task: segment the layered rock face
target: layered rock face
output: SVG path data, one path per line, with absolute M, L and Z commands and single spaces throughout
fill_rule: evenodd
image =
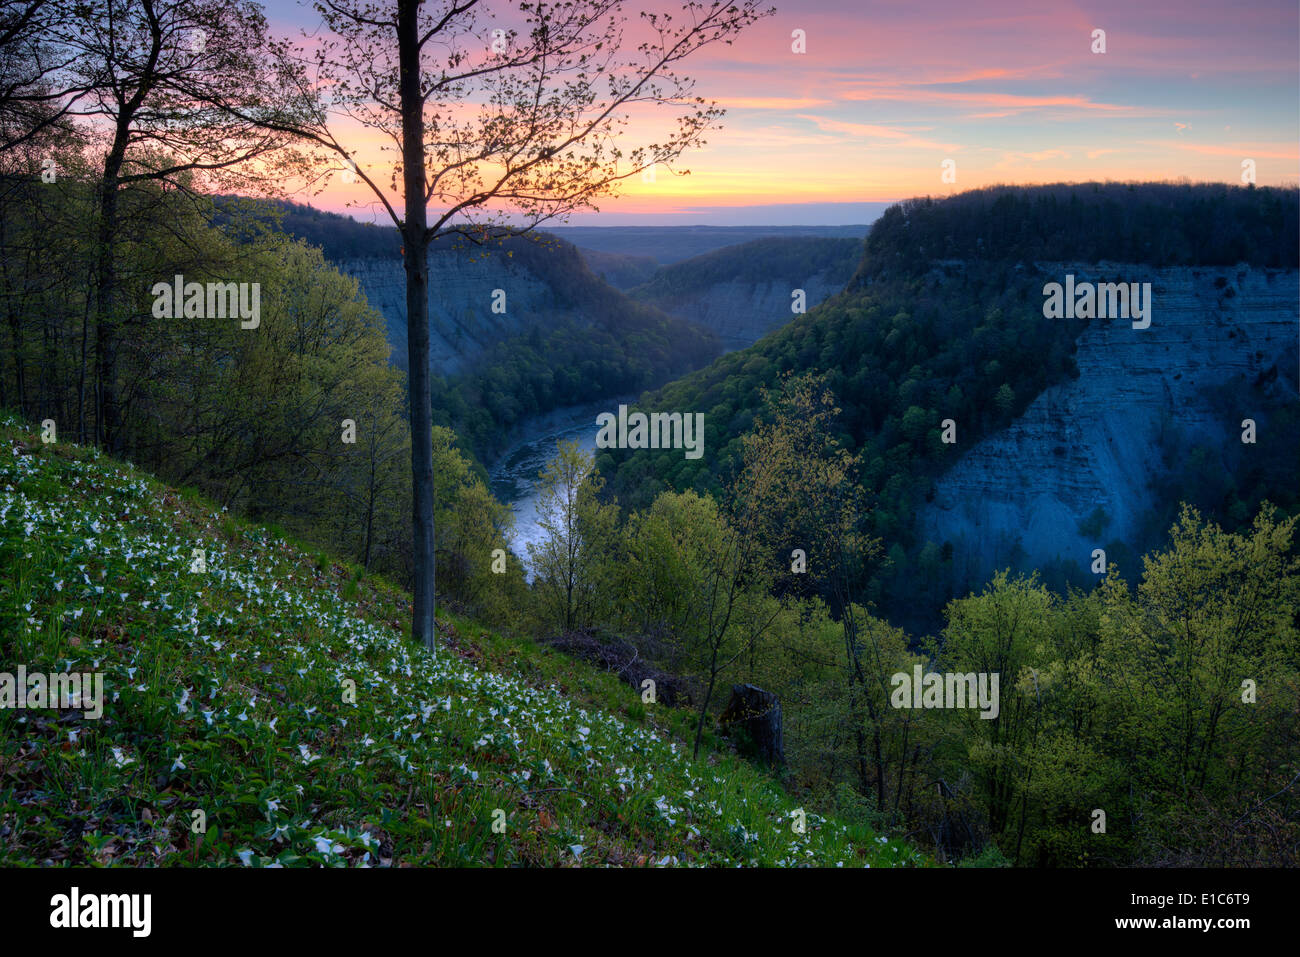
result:
M 1300 345 L 1298 272 L 1247 268 L 1159 268 L 1075 263 L 1040 267 L 1047 281 L 1063 282 L 1069 272 L 1080 282 L 1151 282 L 1153 310 L 1149 329 L 1135 329 L 1123 319 L 1092 319 L 1077 342 L 1078 379 L 1044 391 L 1010 427 L 975 444 L 936 484 L 933 500 L 917 516 L 920 540 L 953 544 L 955 570 L 982 581 L 1020 553 L 1024 563 L 1038 567 L 1057 558 L 1089 569 L 1093 550 L 1113 541 L 1131 542 L 1153 501 L 1149 481 L 1161 468 L 1161 430 L 1173 428 L 1207 446 L 1241 442 L 1241 420 L 1259 417 L 1256 383 L 1267 381 L 1274 394 L 1296 402 Z M 1206 390 L 1242 398 L 1227 414 L 1216 410 Z M 1260 433 L 1257 442 L 1297 442 L 1297 437 Z M 1107 519 L 1099 529 L 1091 519 L 1099 508 Z
M 843 289 L 846 277 L 823 270 L 804 279 L 797 284 L 770 281 L 757 283 L 741 281 L 732 281 L 714 284 L 700 291 L 676 298 L 651 300 L 663 311 L 710 329 L 718 336 L 727 352 L 745 348 L 794 318 L 792 311 L 792 294 L 796 288 L 802 288 L 806 295 L 806 308 L 810 309 Z
M 430 253 L 429 309 L 432 370 L 439 375 L 457 374 L 489 345 L 505 337 L 517 335 L 560 314 L 561 307 L 553 289 L 539 277 L 500 252 L 473 258 L 461 251 L 447 250 Z M 403 368 L 407 368 L 406 279 L 401 260 L 361 259 L 335 263 L 340 270 L 356 278 L 370 305 L 386 317 L 393 363 Z M 498 288 L 506 293 L 506 312 L 493 313 L 493 294 Z
M 463 371 L 485 348 L 505 338 L 525 333 L 533 326 L 545 327 L 560 319 L 588 321 L 594 318 L 575 313 L 556 291 L 553 281 L 500 249 L 488 252 L 436 247 L 430 254 L 429 310 L 431 339 L 431 366 L 436 374 L 451 376 Z M 735 280 L 710 284 L 673 298 L 648 297 L 645 301 L 673 316 L 715 331 L 727 351 L 745 347 L 792 319 L 792 290 L 803 288 L 809 309 L 842 289 L 847 278 L 842 270 L 824 269 L 794 283 L 774 280 L 758 282 Z M 371 306 L 385 315 L 394 363 L 405 369 L 407 344 L 404 270 L 400 259 L 365 258 L 338 261 L 336 267 L 357 279 Z M 494 290 L 506 292 L 506 312 L 492 312 Z M 588 281 L 601 283 L 594 275 Z

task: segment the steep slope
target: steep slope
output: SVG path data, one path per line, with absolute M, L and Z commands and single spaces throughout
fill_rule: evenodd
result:
M 581 254 L 593 272 L 614 287 L 626 291 L 649 280 L 659 267 L 659 263 L 649 256 L 605 252 L 598 250 L 579 247 Z
M 693 325 L 632 301 L 593 272 L 574 245 L 547 232 L 480 245 L 448 232 L 431 246 L 429 304 L 432 370 L 443 377 L 461 376 L 515 338 L 545 336 L 558 329 L 592 340 L 603 350 L 635 355 L 645 374 L 627 388 L 643 388 L 669 374 L 679 374 L 705 363 L 717 350 L 716 339 Z M 219 196 L 214 221 L 227 225 L 248 219 L 262 228 L 277 229 L 319 247 L 333 265 L 357 279 L 370 304 L 385 316 L 395 365 L 407 367 L 405 280 L 397 231 L 291 202 L 254 202 Z M 594 394 L 580 396 L 572 401 L 599 397 Z
M 575 247 L 546 236 L 540 240 L 511 240 L 487 250 L 449 239 L 436 244 L 430 255 L 429 317 L 431 338 L 431 365 L 436 374 L 451 377 L 467 372 L 507 340 L 564 328 L 586 331 L 600 337 L 606 346 L 626 350 L 633 339 L 649 335 L 661 350 L 666 371 L 681 373 L 707 360 L 713 347 L 707 335 L 650 307 L 633 303 L 590 271 Z M 399 258 L 370 258 L 335 261 L 338 269 L 357 278 L 371 306 L 386 316 L 395 364 L 406 368 L 405 273 Z M 649 386 L 648 379 L 632 388 Z
M 813 307 L 841 290 L 854 273 L 861 257 L 862 243 L 853 238 L 772 237 L 731 246 L 660 269 L 648 282 L 629 291 L 629 296 L 715 332 L 726 349 L 744 348 L 793 318 L 792 303 L 795 290 L 803 290 L 805 310 Z
M 463 371 L 496 342 L 559 318 L 563 305 L 553 291 L 537 274 L 501 256 L 476 260 L 457 250 L 446 249 L 433 251 L 429 258 L 430 282 L 429 297 L 430 365 L 438 374 L 453 375 Z M 339 270 L 357 279 L 368 303 L 386 318 L 394 363 L 402 368 L 408 368 L 405 273 L 400 259 L 361 258 L 334 262 Z M 493 294 L 498 288 L 507 292 L 506 313 L 492 312 Z
M 1081 545 L 1134 555 L 1150 549 L 1169 525 L 1180 499 L 1192 502 L 1214 520 L 1236 529 L 1266 497 L 1288 512 L 1297 507 L 1293 429 L 1297 421 L 1295 277 L 1300 251 L 1300 194 L 1295 190 L 1204 185 L 1115 183 L 993 188 L 941 200 L 915 199 L 889 209 L 871 229 L 858 270 L 842 292 L 746 348 L 642 397 L 643 409 L 704 413 L 705 453 L 692 462 L 673 449 L 603 451 L 596 461 L 622 505 L 643 508 L 662 488 L 718 490 L 739 465 L 740 437 L 761 414 L 761 394 L 789 374 L 819 376 L 841 407 L 838 440 L 861 457 L 861 480 L 871 504 L 865 531 L 881 540 L 888 563 L 876 563 L 864 595 L 912 631 L 939 627 L 938 610 L 1000 564 L 1050 571 L 1053 584 L 1079 578 Z M 1146 331 L 1109 319 L 1048 319 L 1043 313 L 1045 283 L 1058 282 L 1070 271 L 1108 281 L 1153 283 L 1155 317 Z M 1238 437 L 1245 417 L 1259 421 L 1261 440 L 1244 453 Z M 943 476 L 968 454 L 976 457 L 945 486 Z M 943 422 L 958 424 L 957 442 L 943 442 Z M 1067 565 L 1047 570 L 1058 554 Z
M 401 637 L 407 597 L 168 489 L 134 469 L 70 444 L 43 445 L 36 434 L 7 419 L 0 422 L 0 656 L 5 672 L 94 672 L 103 678 L 103 713 L 97 720 L 67 707 L 0 708 L 0 864 L 375 866 L 481 864 L 887 864 L 920 862 L 912 849 L 808 814 L 806 834 L 790 827 L 797 807 L 762 774 L 725 755 L 712 764 L 693 764 L 659 721 L 674 725 L 675 712 L 642 707 L 636 691 L 573 661 L 560 661 L 521 643 L 508 648 L 469 622 L 440 622 L 446 646 L 433 655 Z M 589 703 L 618 700 L 625 718 Z
M 1092 549 L 1119 542 L 1133 554 L 1144 551 L 1149 516 L 1161 507 L 1154 481 L 1168 468 L 1167 451 L 1184 460 L 1194 441 L 1214 450 L 1214 464 L 1225 473 L 1239 474 L 1257 449 L 1296 441 L 1293 433 L 1270 428 L 1270 410 L 1296 402 L 1298 272 L 1252 268 L 1158 269 L 1140 266 L 1106 267 L 1103 272 L 1151 283 L 1157 311 L 1148 330 L 1122 322 L 1091 322 L 1076 340 L 1077 379 L 1045 389 L 1008 427 L 973 445 L 934 485 L 933 499 L 918 515 L 919 535 L 925 540 L 951 544 L 958 559 L 957 579 L 978 583 L 1006 565 L 1041 567 L 1062 560 L 1084 571 L 1092 564 Z M 1077 281 L 1098 281 L 1099 267 L 1088 263 L 1038 264 L 1049 275 L 1075 274 Z M 1249 418 L 1257 421 L 1257 444 L 1243 444 L 1241 422 Z

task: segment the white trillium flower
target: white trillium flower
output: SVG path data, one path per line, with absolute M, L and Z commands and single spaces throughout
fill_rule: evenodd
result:
M 334 854 L 341 853 L 344 849 L 342 845 L 333 842 L 328 836 L 321 835 L 313 838 L 317 851 L 324 854 Z

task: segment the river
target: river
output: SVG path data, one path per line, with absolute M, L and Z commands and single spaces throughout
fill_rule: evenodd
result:
M 561 441 L 576 441 L 583 452 L 594 455 L 597 432 L 596 417 L 600 412 L 616 412 L 620 403 L 629 404 L 635 401 L 637 395 L 624 395 L 582 405 L 562 408 L 523 422 L 513 430 L 515 440 L 489 470 L 492 492 L 498 500 L 510 506 L 515 513 L 515 525 L 508 539 L 511 549 L 527 565 L 527 546 L 540 540 L 542 533 L 538 524 L 536 483 L 538 474 L 555 456 L 557 443 Z

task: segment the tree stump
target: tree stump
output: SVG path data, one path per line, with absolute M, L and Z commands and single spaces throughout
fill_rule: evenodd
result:
M 720 718 L 724 733 L 735 740 L 739 751 L 746 752 L 769 766 L 784 765 L 782 718 L 779 700 L 775 694 L 749 684 L 732 686 L 731 697 Z

